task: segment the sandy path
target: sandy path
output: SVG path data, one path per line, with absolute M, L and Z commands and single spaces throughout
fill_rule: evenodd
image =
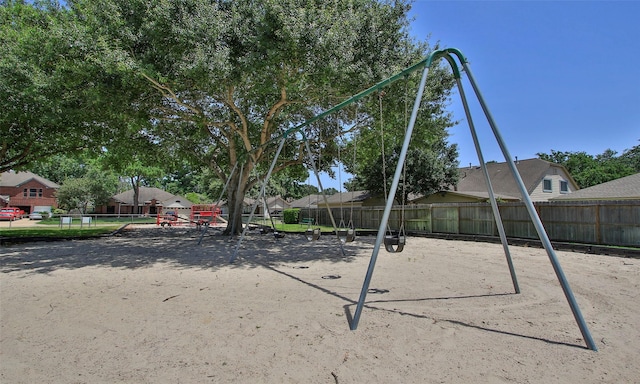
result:
M 218 237 L 206 237 L 201 248 L 196 246 L 196 230 L 151 228 L 126 231 L 123 236 L 96 240 L 24 244 L 0 249 L 0 383 L 230 383 L 479 383 L 640 383 L 640 260 L 557 252 L 600 352 L 588 351 L 543 249 L 511 247 L 522 293 L 515 295 L 500 245 L 417 238 L 412 238 L 402 254 L 391 255 L 381 251 L 358 330 L 350 332 L 348 322 L 357 301 L 370 256 L 373 238 L 361 238 L 346 247 L 347 257 L 341 257 L 334 240 L 327 237 L 311 244 L 292 234 L 277 243 L 269 237 L 253 235 L 245 242 L 237 263 L 230 265 L 224 262 L 236 245 Z

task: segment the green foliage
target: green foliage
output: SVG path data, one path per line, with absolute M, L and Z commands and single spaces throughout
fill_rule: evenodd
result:
M 227 181 L 234 166 L 227 195 L 231 215 L 230 228 L 241 228 L 233 222 L 242 219 L 239 202 L 252 187 L 262 181 L 278 144 L 270 141 L 285 130 L 302 122 L 353 94 L 396 72 L 424 55 L 427 46 L 414 44 L 407 32 L 409 1 L 393 1 L 359 0 L 347 2 L 310 2 L 305 0 L 227 1 L 198 0 L 151 2 L 144 0 L 77 0 L 68 2 L 76 15 L 105 50 L 96 60 L 97 64 L 113 73 L 110 92 L 118 91 L 125 116 L 149 117 L 153 124 L 145 126 L 141 131 L 162 147 L 167 158 L 180 159 L 209 167 L 221 181 Z M 340 133 L 338 118 L 346 125 L 351 117 L 342 115 L 315 124 L 306 133 L 320 169 L 329 171 L 335 160 L 337 146 L 333 140 Z M 288 140 L 276 165 L 274 174 L 292 172 L 280 183 L 273 184 L 274 191 L 284 196 L 306 179 L 304 147 L 294 140 Z M 439 84 L 430 91 L 434 96 L 440 92 Z
M 627 166 L 631 168 L 636 172 L 640 172 L 640 145 L 636 145 L 630 149 L 625 150 L 621 156 L 620 155 L 620 160 Z
M 189 192 L 185 194 L 185 197 L 191 202 L 195 204 L 201 204 L 208 203 L 211 201 L 202 195 L 194 192 Z
M 400 201 L 407 201 L 409 194 L 429 195 L 439 191 L 446 190 L 457 182 L 458 176 L 457 146 L 444 143 L 440 141 L 435 143 L 431 147 L 419 148 L 412 148 L 408 151 L 403 174 L 400 179 L 400 183 L 395 200 Z M 361 171 L 349 185 L 352 190 L 366 190 L 378 196 L 385 196 L 385 192 L 388 193 L 398 161 L 400 148 L 396 148 L 390 153 L 386 153 L 384 161 L 381 154 L 378 160 L 362 166 Z
M 348 191 L 366 190 L 383 197 L 385 188 L 389 190 L 405 135 L 409 115 L 413 106 L 420 73 L 415 73 L 379 93 L 377 97 L 360 106 L 358 113 L 361 123 L 353 128 L 353 139 L 344 146 L 342 162 L 349 173 L 355 177 L 344 184 Z M 457 146 L 448 144 L 448 134 L 447 129 L 455 124 L 451 119 L 451 114 L 445 110 L 446 102 L 450 96 L 454 81 L 448 72 L 442 67 L 431 68 L 427 84 L 427 91 L 421 101 L 405 165 L 406 169 L 405 188 L 400 187 L 396 199 L 403 202 L 402 193 L 428 194 L 447 188 L 457 182 Z
M 296 208 L 294 209 L 287 209 L 283 210 L 283 222 L 286 224 L 295 224 L 299 222 L 299 215 L 300 209 Z
M 122 121 L 123 116 L 121 107 L 127 105 L 117 93 L 113 93 L 115 79 L 112 71 L 97 60 L 104 52 L 102 42 L 90 35 L 85 27 L 68 8 L 61 7 L 54 1 L 25 2 L 21 1 L 4 1 L 0 7 L 0 99 L 2 103 L 2 112 L 0 116 L 0 171 L 11 169 L 26 169 L 30 164 L 56 154 L 74 154 L 84 150 L 96 150 L 113 135 L 114 121 Z
M 58 190 L 56 195 L 59 207 L 67 210 L 78 209 L 82 213 L 87 213 L 89 207 L 94 207 L 106 204 L 111 197 L 115 192 L 117 184 L 117 178 L 107 173 L 102 173 L 95 169 L 91 169 L 85 177 L 66 179 Z
M 54 182 L 60 184 L 65 180 L 69 178 L 79 178 L 85 176 L 87 172 L 86 160 L 78 158 L 74 156 L 67 156 L 63 154 L 57 154 L 37 160 L 29 167 L 30 171 L 38 175 Z
M 636 146 L 632 148 L 624 151 L 622 155 L 618 156 L 616 152 L 609 149 L 601 154 L 594 156 L 583 151 L 579 152 L 566 152 L 551 150 L 551 154 L 541 153 L 536 154 L 540 159 L 563 165 L 581 188 L 589 187 L 636 173 L 640 171 L 640 146 Z

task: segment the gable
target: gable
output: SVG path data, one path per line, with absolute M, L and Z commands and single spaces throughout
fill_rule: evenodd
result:
M 0 187 L 19 187 L 27 183 L 32 181 L 36 183 L 41 185 L 46 188 L 53 188 L 55 189 L 60 188 L 60 185 L 49 180 L 39 176 L 31 172 L 26 171 L 22 172 L 18 172 L 8 171 L 0 174 Z
M 516 160 L 515 164 L 528 194 L 531 195 L 548 175 L 561 175 L 573 186 L 572 190 L 578 189 L 578 186 L 563 166 L 539 159 Z M 504 162 L 502 163 L 488 163 L 487 168 L 493 189 L 495 193 L 508 196 L 520 197 L 521 193 L 517 183 L 514 179 L 508 164 Z M 483 172 L 480 166 L 460 168 L 460 179 L 454 191 L 459 192 L 475 192 L 488 190 Z
M 139 189 L 138 204 L 143 205 L 154 200 L 161 202 L 169 200 L 175 197 L 174 195 L 158 188 L 140 187 Z M 112 198 L 116 201 L 126 205 L 133 205 L 134 195 L 134 190 L 132 189 L 113 196 Z

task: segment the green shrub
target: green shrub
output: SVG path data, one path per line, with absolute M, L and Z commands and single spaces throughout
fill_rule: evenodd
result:
M 296 208 L 294 209 L 285 209 L 283 212 L 283 220 L 285 224 L 295 224 L 299 222 L 299 213 L 300 209 Z

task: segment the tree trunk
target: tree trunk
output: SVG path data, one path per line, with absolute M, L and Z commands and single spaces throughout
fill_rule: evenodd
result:
M 235 173 L 229 183 L 227 191 L 227 204 L 229 211 L 229 218 L 226 229 L 223 232 L 224 235 L 238 235 L 242 233 L 243 229 L 242 215 L 243 215 L 244 200 L 248 187 L 248 179 L 250 170 L 244 169 L 242 174 Z
M 137 214 L 139 202 L 139 190 L 140 186 L 139 179 L 137 181 L 135 177 L 131 177 L 131 181 L 133 189 L 133 209 L 132 214 Z

